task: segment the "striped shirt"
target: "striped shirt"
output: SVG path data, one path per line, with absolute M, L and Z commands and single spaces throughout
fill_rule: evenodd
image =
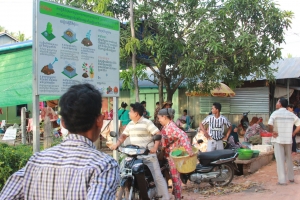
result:
M 273 131 L 278 133 L 278 137 L 274 138 L 272 138 L 271 142 L 275 142 L 281 144 L 292 144 L 292 139 L 293 127 L 294 125 L 299 126 L 300 124 L 300 119 L 293 113 L 289 111 L 285 108 L 280 108 L 272 113 L 269 119 L 268 124 L 273 126 Z
M 208 133 L 211 138 L 215 140 L 219 140 L 223 139 L 224 135 L 224 126 L 225 124 L 228 129 L 231 125 L 231 124 L 227 118 L 225 116 L 221 115 L 217 119 L 214 115 L 210 115 L 206 117 L 202 122 L 203 125 L 209 124 L 209 131 Z
M 146 148 L 147 144 L 150 143 L 148 146 L 149 150 L 150 149 L 154 146 L 153 139 L 153 135 L 156 135 L 154 134 L 159 133 L 159 129 L 154 125 L 152 121 L 143 117 L 141 117 L 136 123 L 132 121 L 130 121 L 123 132 L 123 134 L 130 138 L 130 144 L 134 145 L 138 145 L 140 147 Z
M 25 167 L 12 175 L 7 182 L 0 194 L 0 199 L 20 199 L 41 200 L 62 199 L 77 200 L 81 199 L 114 200 L 119 181 L 119 169 L 117 161 L 105 153 L 98 151 L 90 140 L 83 136 L 75 134 L 69 134 L 64 142 L 56 146 L 35 154 L 31 157 Z

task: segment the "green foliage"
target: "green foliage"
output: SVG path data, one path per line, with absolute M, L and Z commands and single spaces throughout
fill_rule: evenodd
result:
M 113 17 L 113 13 L 112 9 L 113 1 L 111 0 L 75 0 L 77 1 L 71 0 L 50 0 L 61 4 L 64 4 L 72 7 L 79 8 L 84 10 L 93 12 L 108 16 Z
M 148 77 L 145 71 L 146 67 L 144 65 L 138 64 L 136 67 L 136 69 L 134 69 L 131 67 L 130 67 L 126 70 L 122 70 L 120 73 L 120 79 L 123 80 L 122 88 L 125 89 L 133 89 L 134 87 L 133 75 L 134 75 L 135 73 L 139 80 L 143 80 L 148 78 Z
M 278 46 L 284 42 L 284 30 L 289 28 L 291 23 L 292 13 L 288 11 L 282 11 L 270 0 L 247 1 L 233 0 L 228 0 L 223 3 L 219 1 L 212 1 L 208 4 L 210 12 L 204 17 L 200 18 L 195 30 L 195 34 L 190 34 L 187 41 L 187 48 L 185 54 L 189 59 L 183 61 L 181 71 L 189 77 L 194 77 L 195 73 L 199 79 L 203 82 L 204 86 L 211 87 L 213 82 L 224 81 L 234 88 L 240 85 L 246 77 L 250 76 L 255 80 L 265 76 L 270 80 L 274 80 L 273 72 L 276 70 L 270 68 L 271 64 L 281 57 L 281 50 Z
M 208 91 L 216 86 L 221 81 L 225 82 L 234 88 L 240 85 L 246 77 L 251 76 L 253 81 L 264 76 L 271 80 L 274 79 L 273 73 L 275 70 L 271 69 L 270 65 L 281 57 L 281 50 L 278 46 L 284 42 L 284 30 L 289 28 L 290 26 L 293 13 L 288 11 L 282 11 L 270 0 L 259 0 L 255 1 L 245 0 L 209 0 L 205 1 L 189 0 L 172 1 L 164 0 L 159 1 L 148 1 L 136 2 L 135 13 L 137 38 L 142 38 L 140 49 L 137 51 L 137 55 L 145 55 L 149 57 L 146 59 L 142 56 L 137 56 L 138 62 L 150 67 L 158 79 L 157 85 L 161 79 L 167 91 L 168 99 L 172 99 L 172 95 L 183 82 L 183 80 L 190 90 L 197 88 L 203 91 Z M 129 48 L 121 42 L 121 52 L 126 52 Z M 143 32 L 139 33 L 138 24 L 143 24 Z M 203 84 L 201 88 L 196 86 L 200 79 Z M 121 59 L 129 61 L 124 55 L 130 55 L 123 53 Z M 121 31 L 128 32 L 131 31 L 126 27 Z
M 0 191 L 9 177 L 11 175 L 18 170 L 25 166 L 27 162 L 32 154 L 32 150 L 33 151 L 31 146 L 22 145 L 12 146 L 2 143 L 0 143 Z

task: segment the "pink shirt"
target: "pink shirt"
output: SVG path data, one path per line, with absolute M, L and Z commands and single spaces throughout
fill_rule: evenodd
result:
M 168 157 L 170 152 L 176 147 L 184 146 L 185 150 L 191 153 L 193 152 L 192 149 L 192 147 L 188 138 L 187 134 L 182 130 L 172 121 L 170 121 L 170 123 L 164 126 L 161 132 L 162 136 L 162 146 L 165 147 L 168 145 L 170 145 L 168 149 L 167 147 L 165 151 L 166 152 L 166 156 Z

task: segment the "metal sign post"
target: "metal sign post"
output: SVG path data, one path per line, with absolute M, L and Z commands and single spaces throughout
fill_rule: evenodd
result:
M 32 47 L 33 53 L 33 99 L 33 110 L 32 114 L 33 120 L 33 153 L 39 152 L 40 150 L 40 138 L 39 119 L 39 95 L 37 95 L 37 71 L 36 73 L 37 67 L 37 20 L 38 4 L 38 0 L 34 0 L 33 3 L 33 43 Z

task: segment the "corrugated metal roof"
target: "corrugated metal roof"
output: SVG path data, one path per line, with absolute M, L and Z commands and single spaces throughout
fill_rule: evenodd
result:
M 278 63 L 270 65 L 273 69 L 278 67 L 278 71 L 274 73 L 274 76 L 278 79 L 295 78 L 299 78 L 300 76 L 300 57 L 297 57 L 293 58 L 288 58 L 280 60 Z
M 7 36 L 11 38 L 17 42 L 18 42 L 18 40 L 8 33 L 4 32 L 0 32 L 0 36 L 6 35 Z

